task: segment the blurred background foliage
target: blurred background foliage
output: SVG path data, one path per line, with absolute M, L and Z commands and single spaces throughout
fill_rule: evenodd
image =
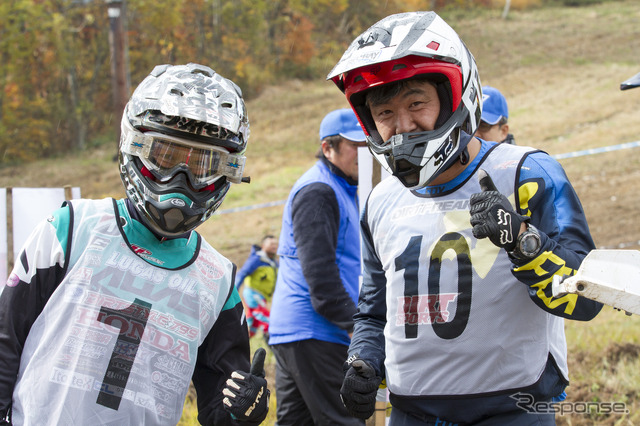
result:
M 293 79 L 324 79 L 353 38 L 375 22 L 388 14 L 416 10 L 435 10 L 443 14 L 492 8 L 502 9 L 507 1 L 511 8 L 544 7 L 556 4 L 587 5 L 599 0 L 365 0 L 123 0 L 130 88 L 134 88 L 157 64 L 197 62 L 208 65 L 224 76 L 238 82 L 248 100 L 259 94 L 265 87 Z M 108 0 L 3 0 L 0 4 L 0 166 L 57 155 L 106 143 L 114 143 L 120 117 L 113 106 L 109 18 L 107 14 Z

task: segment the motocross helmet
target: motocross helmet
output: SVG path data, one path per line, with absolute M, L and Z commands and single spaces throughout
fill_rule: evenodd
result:
M 411 12 L 391 15 L 376 23 L 353 41 L 328 76 L 345 94 L 364 130 L 370 151 L 387 171 L 395 176 L 408 188 L 417 189 L 428 184 L 462 155 L 480 121 L 482 106 L 481 85 L 475 60 L 463 42 L 452 28 L 434 12 Z M 437 89 L 441 107 L 435 130 L 395 135 L 388 140 L 382 140 L 366 102 L 367 91 L 392 83 L 418 78 L 430 81 Z
M 245 181 L 242 176 L 246 159 L 244 155 L 249 137 L 249 121 L 240 88 L 230 80 L 224 78 L 207 66 L 190 63 L 186 65 L 158 65 L 137 87 L 125 108 L 121 124 L 121 137 L 119 149 L 120 174 L 128 197 L 152 231 L 163 237 L 175 237 L 189 232 L 208 219 L 221 204 L 231 184 Z

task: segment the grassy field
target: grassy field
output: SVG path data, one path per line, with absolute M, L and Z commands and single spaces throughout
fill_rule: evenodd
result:
M 538 147 L 553 155 L 640 140 L 640 90 L 619 92 L 619 83 L 640 71 L 640 8 L 637 0 L 620 0 L 579 8 L 541 8 L 511 12 L 507 20 L 500 19 L 501 9 L 443 16 L 460 34 L 476 57 L 483 83 L 499 88 L 506 95 L 510 108 L 510 125 L 518 144 Z M 243 264 L 252 243 L 257 243 L 263 234 L 279 234 L 282 205 L 225 214 L 224 210 L 251 206 L 285 199 L 292 184 L 314 161 L 320 120 L 329 110 L 348 106 L 340 92 L 330 83 L 320 80 L 315 82 L 293 81 L 268 89 L 248 104 L 252 132 L 249 145 L 247 169 L 253 183 L 233 186 L 221 211 L 199 229 L 213 245 L 237 264 Z M 600 316 L 588 323 L 566 322 L 571 379 L 568 401 L 579 402 L 624 403 L 628 414 L 568 413 L 556 416 L 559 425 L 640 425 L 640 404 L 637 400 L 640 380 L 640 320 L 606 307 Z M 597 247 L 640 249 L 639 211 L 640 149 L 634 148 L 561 160 L 584 206 Z M 79 186 L 86 198 L 120 197 L 124 196 L 113 155 L 117 145 L 0 170 L 0 185 L 11 187 L 56 187 L 67 185 Z M 196 425 L 195 408 L 188 398 L 181 426 Z M 267 372 L 273 389 L 273 356 L 268 353 Z M 272 396 L 272 411 L 264 425 L 274 424 L 275 400 Z M 335 56 L 326 60 L 328 72 L 342 52 L 335 52 Z

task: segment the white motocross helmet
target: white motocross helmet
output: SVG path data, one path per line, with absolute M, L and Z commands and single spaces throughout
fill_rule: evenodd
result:
M 354 40 L 328 76 L 345 94 L 365 132 L 369 149 L 384 168 L 399 179 L 407 188 L 416 189 L 428 184 L 463 154 L 480 121 L 482 106 L 481 84 L 475 60 L 455 31 L 434 12 L 410 12 L 391 15 L 379 21 Z M 434 130 L 396 135 L 385 141 L 381 139 L 369 110 L 365 103 L 367 91 L 388 84 L 415 78 L 424 78 L 435 85 L 440 99 L 441 110 Z
M 186 65 L 157 65 L 135 90 L 125 109 L 122 119 L 119 159 L 121 176 L 127 195 L 152 231 L 163 237 L 175 237 L 189 232 L 208 219 L 221 204 L 231 184 L 249 180 L 242 177 L 246 159 L 244 155 L 249 137 L 249 121 L 240 88 L 230 80 L 224 78 L 207 66 L 190 63 Z

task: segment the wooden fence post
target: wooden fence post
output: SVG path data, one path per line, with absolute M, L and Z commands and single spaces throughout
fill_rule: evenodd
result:
M 386 417 L 387 401 L 376 401 L 374 415 L 366 421 L 366 426 L 386 426 Z
M 73 197 L 72 192 L 72 187 L 69 185 L 65 185 L 64 188 L 64 197 L 66 201 L 70 201 Z

